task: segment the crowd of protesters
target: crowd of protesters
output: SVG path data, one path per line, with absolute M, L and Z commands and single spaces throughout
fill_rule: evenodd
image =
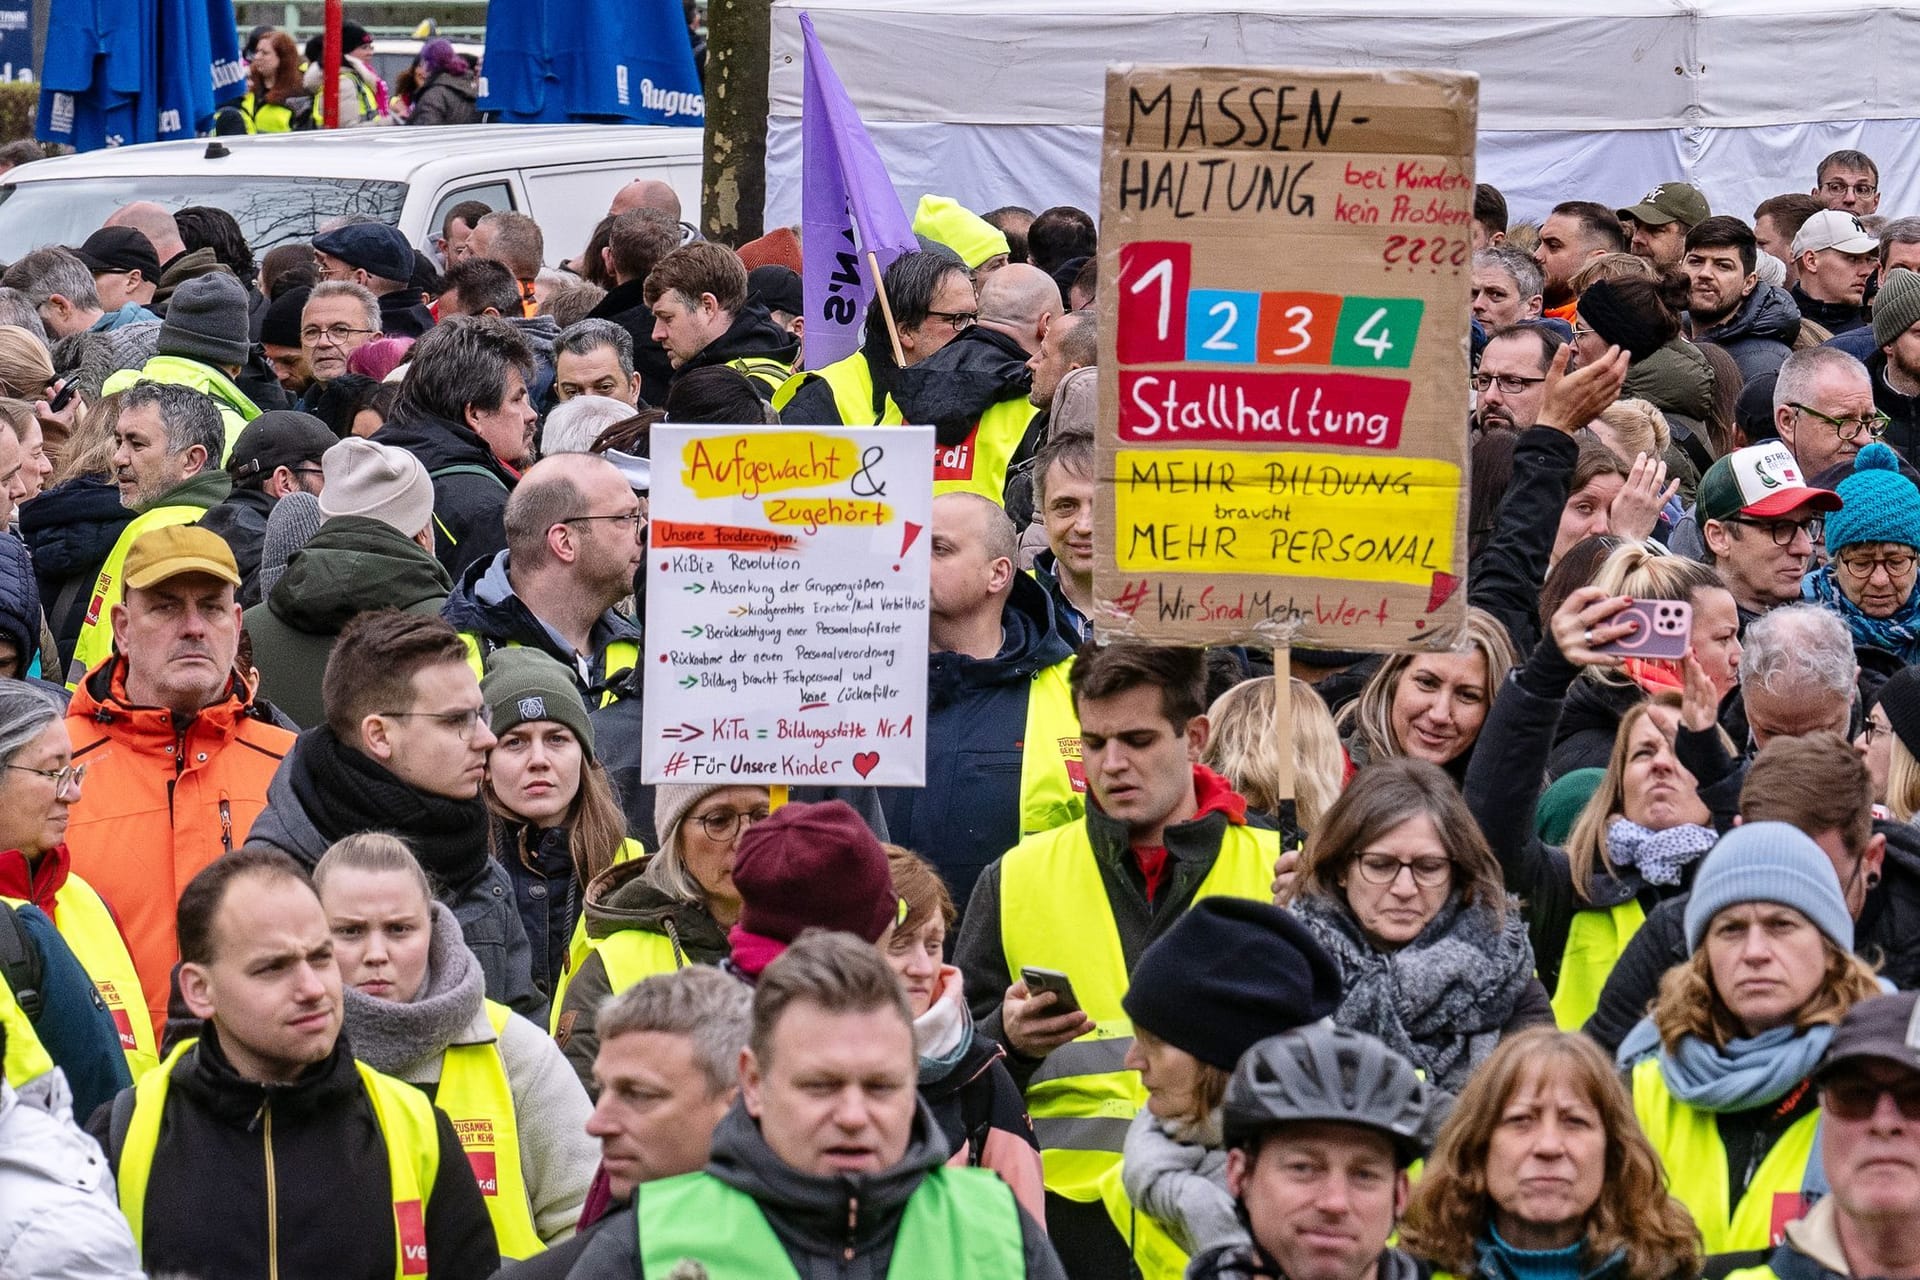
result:
M 1586 1280 L 1920 1278 L 1920 955 L 1920 218 L 1881 218 L 1875 161 L 1845 150 L 1743 219 L 1677 180 L 1624 207 L 1570 200 L 1524 227 L 1487 186 L 1474 199 L 1469 608 L 1450 645 L 1393 655 L 1093 643 L 1097 226 L 1076 208 L 971 210 L 929 194 L 854 356 L 807 362 L 800 240 L 784 228 L 734 249 L 700 238 L 663 182 L 629 183 L 585 246 L 551 246 L 526 214 L 457 204 L 429 246 L 352 217 L 256 258 L 228 213 L 130 202 L 79 246 L 35 248 L 0 283 L 0 1062 L 0 1277 L 989 1277 Z M 936 428 L 924 789 L 646 783 L 639 741 L 651 427 L 656 421 Z M 257 41 L 248 128 L 286 128 L 298 51 L 273 32 Z M 458 114 L 465 71 L 429 45 L 412 112 Z M 1688 632 L 1680 657 L 1622 656 L 1666 608 Z

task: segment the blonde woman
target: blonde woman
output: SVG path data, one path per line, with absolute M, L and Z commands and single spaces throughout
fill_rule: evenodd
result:
M 1885 804 L 1896 822 L 1911 823 L 1920 812 L 1920 669 L 1906 667 L 1894 675 L 1880 689 L 1862 736 L 1866 741 L 1868 766 L 1874 770 L 1875 787 L 1883 789 Z
M 1399 757 L 1421 759 L 1445 769 L 1456 780 L 1463 777 L 1493 699 L 1517 660 L 1511 639 L 1498 620 L 1482 609 L 1469 607 L 1463 628 L 1449 650 L 1394 653 L 1387 658 L 1338 718 L 1347 752 L 1355 767 Z
M 1644 454 L 1654 458 L 1663 458 L 1671 441 L 1670 429 L 1663 415 L 1652 403 L 1643 399 L 1633 398 L 1616 401 L 1589 423 L 1587 429 L 1603 444 L 1622 459 L 1632 459 Z
M 1623 1041 L 1616 1060 L 1628 1071 L 1635 1112 L 1665 1167 L 1672 1194 L 1691 1208 L 1707 1254 L 1766 1248 L 1776 1242 L 1781 1225 L 1798 1217 L 1824 1186 L 1823 1171 L 1813 1157 L 1820 1105 L 1810 1077 L 1847 1010 L 1881 990 L 1870 968 L 1852 952 L 1855 925 L 1833 864 L 1812 838 L 1783 821 L 1747 822 L 1726 835 L 1701 864 L 1683 919 L 1690 959 L 1667 972 L 1649 1018 L 1642 1020 Z
M 15 325 L 0 325 L 0 394 L 30 401 L 43 397 L 56 375 L 47 347 L 28 330 Z
M 1200 761 L 1225 777 L 1248 802 L 1249 808 L 1269 815 L 1281 824 L 1286 845 L 1299 847 L 1344 787 L 1348 765 L 1333 718 L 1312 686 L 1296 678 L 1289 679 L 1294 795 L 1290 802 L 1274 794 L 1280 767 L 1278 744 L 1273 732 L 1276 682 L 1273 678 L 1252 678 L 1234 686 L 1218 697 L 1207 711 L 1211 731 Z
M 1691 1280 L 1701 1271 L 1700 1238 L 1686 1207 L 1667 1192 L 1661 1163 L 1638 1123 L 1628 1096 L 1605 1053 L 1581 1035 L 1541 1028 L 1519 1033 L 1503 1042 L 1464 1089 L 1438 1136 L 1401 1226 L 1401 1246 L 1437 1271 L 1466 1280 L 1508 1280 L 1512 1277 L 1555 1275 L 1594 1280 Z
M 1502 690 L 1489 721 L 1489 747 L 1467 776 L 1465 797 L 1503 869 L 1505 888 L 1523 899 L 1541 979 L 1551 992 L 1559 1026 L 1574 1031 L 1590 1016 L 1615 962 L 1655 904 L 1686 889 L 1695 864 L 1717 838 L 1695 779 L 1678 758 L 1676 742 L 1682 710 L 1670 696 L 1657 703 L 1639 700 L 1627 707 L 1614 733 L 1602 782 L 1583 810 L 1564 849 L 1547 845 L 1536 834 L 1532 819 L 1544 784 L 1540 763 L 1556 731 L 1568 690 L 1582 666 L 1617 666 L 1622 660 L 1598 647 L 1629 633 L 1632 624 L 1615 621 L 1628 600 L 1591 585 L 1571 594 L 1551 619 L 1551 640 L 1536 647 L 1524 669 Z

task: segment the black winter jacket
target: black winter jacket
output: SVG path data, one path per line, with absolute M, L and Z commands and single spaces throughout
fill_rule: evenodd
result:
M 1535 811 L 1545 783 L 1541 763 L 1554 736 L 1562 702 L 1577 673 L 1548 638 L 1537 645 L 1528 662 L 1509 676 L 1486 719 L 1464 785 L 1465 800 L 1502 867 L 1507 890 L 1520 897 L 1526 909 L 1538 976 L 1550 993 L 1555 989 L 1572 919 L 1582 909 L 1609 909 L 1636 897 L 1648 909 L 1679 889 L 1648 885 L 1629 869 L 1615 875 L 1598 866 L 1588 877 L 1585 901 L 1576 892 L 1570 860 L 1564 849 L 1544 844 L 1535 831 Z
M 480 122 L 481 116 L 476 104 L 478 93 L 477 80 L 472 74 L 456 75 L 446 71 L 435 71 L 415 97 L 407 122 L 410 126 L 428 126 L 474 124 Z
M 1068 659 L 1074 650 L 1063 637 L 1046 592 L 1029 576 L 1016 573 L 1002 616 L 1002 645 L 995 657 L 983 660 L 945 651 L 930 654 L 927 679 L 926 788 L 886 788 L 879 793 L 891 839 L 926 856 L 940 872 L 957 903 L 965 904 L 981 871 L 1020 840 L 1021 776 L 1030 688 L 1038 671 Z
M 1887 381 L 1887 356 L 1883 350 L 1876 350 L 1865 360 L 1871 381 L 1875 407 L 1890 418 L 1883 442 L 1895 449 L 1907 463 L 1911 464 L 1920 448 L 1920 396 L 1907 396 L 1893 389 Z
M 628 687 L 617 678 L 634 667 L 632 661 L 616 662 L 606 653 L 610 645 L 622 641 L 640 644 L 641 627 L 609 607 L 592 629 L 594 683 L 581 682 L 573 653 L 556 641 L 544 623 L 514 593 L 509 575 L 510 553 L 504 550 L 484 561 L 473 561 L 459 578 L 442 609 L 442 615 L 457 631 L 474 634 L 481 639 L 483 653 L 510 644 L 540 649 L 574 675 L 576 687 L 589 707 L 596 706 L 609 687 Z M 599 679 L 602 672 L 611 679 L 604 683 Z
M 1790 353 L 1802 327 L 1800 309 L 1789 292 L 1776 286 L 1758 284 L 1730 316 L 1719 324 L 1695 333 L 1695 341 L 1718 344 L 1733 358 L 1746 383 L 1762 375 L 1775 373 Z
M 42 603 L 30 555 L 21 539 L 0 531 L 0 636 L 14 645 L 17 657 L 16 673 L 22 678 L 27 677 L 42 646 Z M 54 655 L 48 655 L 46 677 L 57 683 L 61 672 L 53 667 Z
M 267 1085 L 243 1078 L 229 1065 L 211 1025 L 175 1067 L 144 1207 L 143 1261 L 149 1272 L 226 1280 L 277 1274 L 290 1280 L 391 1280 L 396 1254 L 387 1149 L 343 1034 L 332 1054 L 290 1085 Z M 433 1277 L 473 1280 L 490 1275 L 500 1265 L 493 1230 L 470 1166 L 447 1116 L 436 1109 L 439 1144 L 438 1173 L 425 1205 L 425 1236 Z M 119 1172 L 120 1152 L 111 1150 L 111 1108 L 96 1109 L 88 1126 Z M 270 1263 L 275 1240 L 279 1264 Z
M 800 352 L 798 340 L 774 322 L 769 311 L 759 303 L 749 302 L 743 306 L 725 332 L 688 360 L 674 374 L 675 379 L 695 369 L 726 364 L 737 359 L 773 360 L 790 368 Z M 772 388 L 760 378 L 751 378 L 751 385 L 763 400 L 770 400 L 777 383 Z
M 244 609 L 260 602 L 259 571 L 267 522 L 276 499 L 259 488 L 240 489 L 236 487 L 224 501 L 209 510 L 199 524 L 223 537 L 233 553 L 243 579 L 236 599 Z
M 1514 452 L 1512 478 L 1497 514 L 1492 534 L 1468 572 L 1469 603 L 1491 613 L 1502 622 L 1523 660 L 1543 636 L 1538 616 L 1540 587 L 1544 581 L 1579 449 L 1571 435 L 1549 427 L 1532 427 L 1521 433 Z
M 417 339 L 425 334 L 435 323 L 432 313 L 422 304 L 420 295 L 415 289 L 403 288 L 378 297 L 383 337 L 409 337 Z
M 988 408 L 1006 400 L 1026 401 L 1031 388 L 1031 370 L 1027 367 L 1028 353 L 1011 337 L 976 325 L 924 360 L 898 372 L 894 395 L 906 423 L 935 425 L 937 443 L 948 448 L 966 440 Z M 1009 461 L 1009 472 L 1024 459 L 1024 451 L 1016 450 Z
M 495 458 L 483 440 L 467 426 L 442 419 L 425 417 L 411 421 L 390 421 L 373 435 L 376 442 L 407 449 L 425 466 L 432 478 L 434 493 L 435 553 L 456 582 L 473 562 L 486 559 L 505 549 L 504 506 L 517 476 Z
M 1577 677 L 1567 691 L 1546 772 L 1551 781 L 1577 769 L 1607 766 L 1622 718 L 1633 705 L 1645 700 L 1645 694 L 1633 683 L 1610 683 Z
M 1878 968 L 1879 974 L 1904 991 L 1920 984 L 1920 829 L 1910 824 L 1875 820 L 1874 832 L 1886 836 L 1887 846 L 1879 882 L 1868 887 L 1860 916 L 1855 923 L 1856 953 Z M 1688 897 L 1680 894 L 1654 908 L 1621 955 L 1584 1030 L 1611 1054 L 1645 1012 L 1657 993 L 1660 979 L 1669 968 L 1688 959 L 1683 919 Z
M 644 298 L 643 280 L 636 279 L 610 288 L 606 295 L 588 314 L 588 318 L 608 319 L 626 330 L 633 339 L 635 368 L 641 379 L 640 395 L 645 404 L 657 407 L 663 405 L 674 372 L 669 354 L 653 337 L 654 317 Z
M 1856 304 L 1829 303 L 1813 299 L 1796 283 L 1790 292 L 1804 320 L 1809 320 L 1825 328 L 1829 334 L 1836 336 L 1855 329 L 1870 327 L 1870 314 L 1864 302 Z
M 53 676 L 60 677 L 71 658 L 99 571 L 125 528 L 137 513 L 121 504 L 118 487 L 109 480 L 78 476 L 49 489 L 19 508 L 20 535 L 33 554 L 33 565 L 47 619 L 60 652 L 57 669 L 50 657 L 46 664 Z
M 892 1167 L 874 1174 L 825 1177 L 802 1174 L 776 1157 L 742 1103 L 736 1102 L 716 1129 L 707 1173 L 754 1197 L 801 1280 L 880 1280 L 888 1276 L 895 1242 L 907 1202 L 931 1171 L 945 1164 L 946 1141 L 924 1103 L 918 1108 L 905 1157 Z M 573 1280 L 647 1280 L 636 1254 L 637 1234 L 625 1216 L 598 1234 L 570 1274 Z M 1042 1228 L 1018 1209 L 1027 1280 L 1065 1280 L 1066 1274 Z M 644 1183 L 636 1190 L 636 1214 L 647 1193 Z M 913 1274 L 912 1267 L 904 1264 L 898 1275 Z
M 490 814 L 492 856 L 509 876 L 516 906 L 529 941 L 534 985 L 550 1002 L 558 977 L 564 972 L 569 943 L 580 912 L 582 891 L 575 878 L 569 845 L 570 828 L 562 826 L 542 830 L 527 824 L 507 821 Z

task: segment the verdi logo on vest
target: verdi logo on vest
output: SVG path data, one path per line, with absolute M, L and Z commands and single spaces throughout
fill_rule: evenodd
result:
M 934 476 L 936 481 L 951 480 L 967 480 L 972 478 L 976 443 L 980 423 L 976 421 L 964 440 L 950 446 L 936 445 L 934 453 Z
M 402 1276 L 427 1275 L 429 1270 L 422 1204 L 418 1199 L 394 1203 L 395 1224 L 398 1230 L 401 1258 L 401 1272 Z
M 460 1145 L 467 1155 L 476 1180 L 483 1196 L 498 1196 L 498 1180 L 493 1122 L 488 1118 L 468 1119 L 454 1119 L 454 1125 Z
M 1062 737 L 1056 741 L 1074 793 L 1085 794 L 1087 787 L 1085 770 L 1082 754 L 1082 740 L 1077 737 Z
M 95 985 L 113 1020 L 123 1051 L 132 1051 L 138 1048 L 124 998 L 111 980 L 96 980 Z

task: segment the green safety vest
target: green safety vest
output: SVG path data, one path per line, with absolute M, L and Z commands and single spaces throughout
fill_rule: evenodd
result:
M 660 1278 L 694 1273 L 715 1280 L 799 1280 L 798 1272 L 754 1198 L 702 1171 L 642 1184 L 635 1192 L 637 1247 L 643 1275 Z M 1021 1223 L 1011 1190 L 996 1174 L 980 1169 L 942 1167 L 930 1171 L 908 1200 L 891 1253 L 888 1276 L 916 1280 L 1016 1280 L 1026 1274 Z
M 622 640 L 609 643 L 601 655 L 596 683 L 602 691 L 597 707 L 606 707 L 616 700 L 615 694 L 607 687 L 614 676 L 637 667 L 640 661 L 640 648 L 634 641 Z M 492 641 L 474 632 L 463 631 L 457 634 L 467 651 L 467 662 L 477 679 L 484 679 L 485 654 L 498 647 L 514 648 L 523 647 L 518 641 L 508 641 L 503 644 Z M 570 670 L 574 669 L 571 664 L 563 663 Z
M 816 378 L 826 383 L 831 391 L 843 426 L 859 427 L 876 425 L 879 420 L 874 404 L 874 386 L 870 366 L 863 352 L 856 353 L 818 369 L 792 374 L 775 393 L 772 403 L 776 410 L 783 410 L 810 378 Z
M 87 673 L 112 656 L 111 609 L 124 599 L 124 564 L 134 542 L 152 530 L 170 526 L 197 523 L 206 513 L 206 508 L 188 505 L 172 505 L 151 509 L 139 515 L 123 529 L 97 576 L 67 672 L 66 689 L 73 692 Z
M 424 1222 L 429 1196 L 438 1172 L 439 1140 L 433 1105 L 420 1090 L 355 1062 L 386 1148 L 394 1217 L 396 1280 L 430 1274 Z M 119 1206 L 130 1227 L 137 1247 L 143 1248 L 145 1199 L 159 1140 L 171 1077 L 185 1052 L 197 1042 L 191 1038 L 178 1045 L 158 1069 L 149 1072 L 133 1085 L 134 1103 L 117 1167 Z M 277 1186 L 272 1177 L 273 1112 L 263 1108 L 259 1124 L 269 1173 L 265 1189 L 270 1223 L 278 1221 Z M 268 1258 L 269 1274 L 278 1275 L 278 1258 Z
M 502 1260 L 521 1260 L 543 1251 L 546 1246 L 538 1234 L 522 1165 L 517 1116 L 498 1038 L 491 1043 L 448 1046 L 443 1055 L 440 1077 L 433 1104 L 447 1114 L 472 1168 L 493 1225 Z M 483 1003 L 496 1037 L 501 1036 L 512 1013 L 507 1007 L 488 1000 Z
M 762 388 L 768 396 L 775 395 L 794 374 L 791 365 L 769 357 L 750 357 L 739 358 L 725 362 L 725 367 L 738 371 Z
M 1635 898 L 1610 908 L 1575 911 L 1570 924 L 1552 1003 L 1557 1025 L 1564 1031 L 1579 1032 L 1596 1011 L 1604 985 L 1626 947 L 1645 921 L 1645 911 Z
M 1030 685 L 1022 745 L 1020 797 L 1022 838 L 1078 821 L 1084 816 L 1086 783 L 1079 726 L 1069 687 L 1072 658 L 1037 671 Z
M 1631 1089 L 1636 1115 L 1665 1168 L 1670 1194 L 1689 1208 L 1701 1234 L 1705 1255 L 1767 1248 L 1778 1243 L 1784 1225 L 1802 1216 L 1808 1206 L 1803 1189 L 1821 1115 L 1818 1109 L 1798 1119 L 1768 1150 L 1738 1204 L 1731 1204 L 1728 1158 L 1713 1115 L 1674 1098 L 1663 1078 L 1658 1054 L 1640 1061 L 1631 1072 Z
M 1018 975 L 1027 965 L 1058 970 L 1070 975 L 1081 1006 L 1096 1025 L 1088 1034 L 1051 1052 L 1029 1082 L 1025 1096 L 1042 1155 L 1047 1190 L 1084 1204 L 1101 1200 L 1101 1180 L 1120 1160 L 1127 1131 L 1147 1096 L 1137 1074 L 1122 1063 L 1133 1041 L 1132 1025 L 1121 1004 L 1130 980 L 1121 943 L 1083 820 L 1024 840 L 1001 859 L 1001 937 L 1008 973 Z M 1281 851 L 1278 832 L 1229 824 L 1213 866 L 1196 891 L 1195 900 L 1220 894 L 1270 901 L 1274 865 Z

